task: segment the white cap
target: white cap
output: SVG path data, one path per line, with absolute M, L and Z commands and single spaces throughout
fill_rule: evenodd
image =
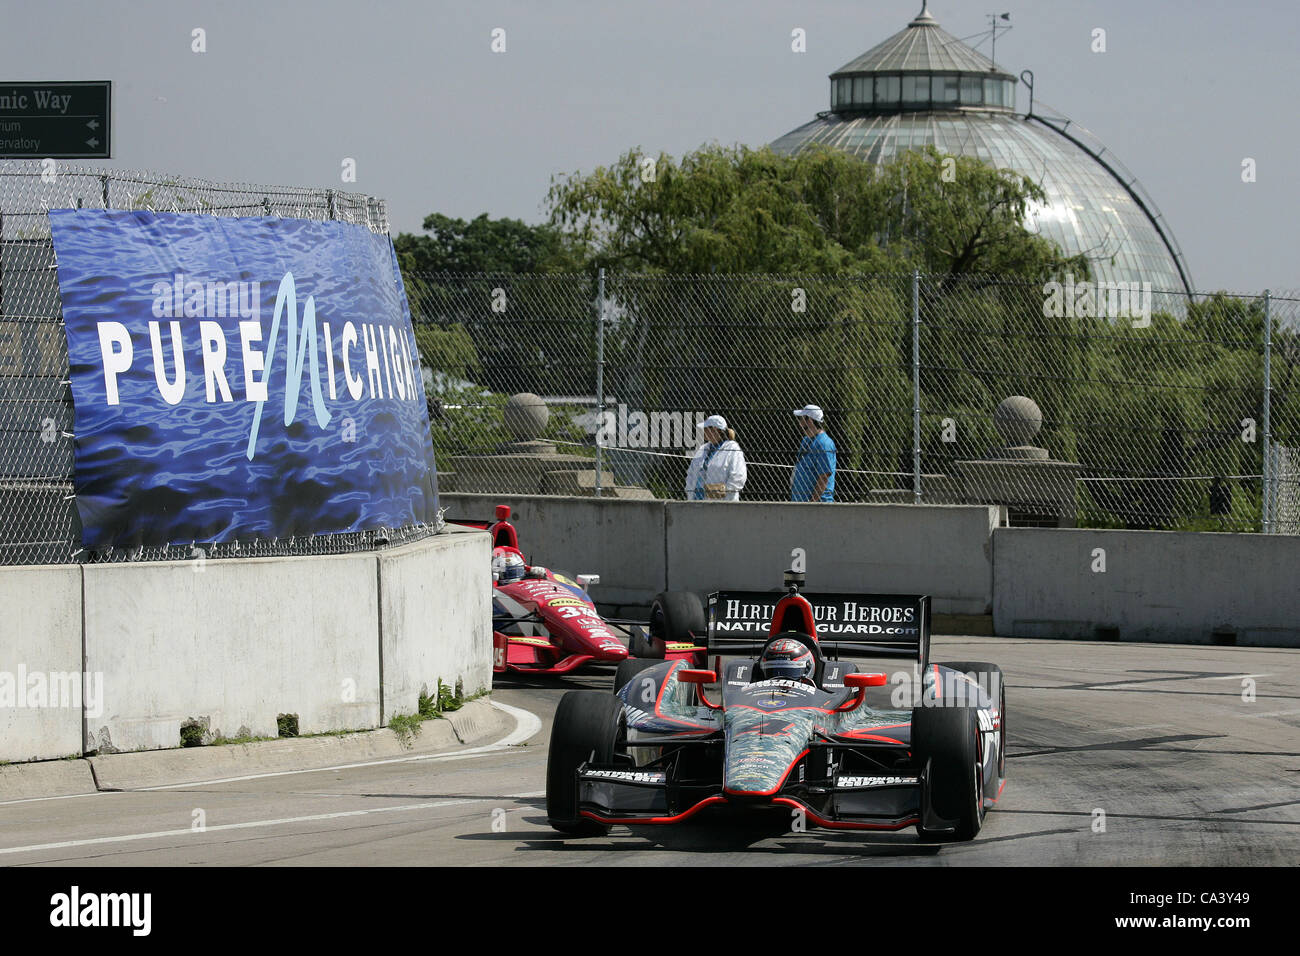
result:
M 720 415 L 711 415 L 702 422 L 697 425 L 697 429 L 710 428 L 716 428 L 725 431 L 728 427 L 725 418 Z
M 806 406 L 793 412 L 794 417 L 806 417 L 818 422 L 823 421 L 824 414 L 821 408 L 815 405 L 806 405 Z

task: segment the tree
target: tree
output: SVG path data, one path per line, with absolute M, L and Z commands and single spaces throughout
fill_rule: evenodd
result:
M 425 272 L 482 273 L 523 273 L 571 269 L 581 265 L 582 254 L 572 248 L 568 237 L 548 224 L 532 226 L 515 219 L 490 219 L 486 213 L 468 222 L 433 212 L 424 219 L 422 228 L 431 235 L 400 234 L 393 243 L 404 274 Z
M 592 265 L 681 273 L 704 272 L 835 273 L 928 271 L 957 274 L 993 272 L 1040 280 L 1069 270 L 1084 278 L 1090 273 L 1083 257 L 1064 257 L 1053 243 L 1024 229 L 1023 221 L 1030 202 L 1044 202 L 1044 192 L 1028 178 L 964 157 L 944 157 L 932 148 L 907 154 L 880 168 L 837 150 L 822 148 L 791 157 L 744 147 L 708 146 L 687 155 L 678 163 L 662 153 L 654 162 L 637 150 L 626 152 L 614 165 L 555 179 L 548 194 L 551 224 L 590 252 Z

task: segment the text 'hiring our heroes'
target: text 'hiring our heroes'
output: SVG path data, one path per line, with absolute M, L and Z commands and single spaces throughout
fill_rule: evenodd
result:
M 178 405 L 184 397 L 189 370 L 201 365 L 207 403 L 234 402 L 230 385 L 239 375 L 227 376 L 228 342 L 219 318 L 239 318 L 239 359 L 242 364 L 244 402 L 268 401 L 268 359 L 273 358 L 282 317 L 288 312 L 286 336 L 286 424 L 292 421 L 291 403 L 296 406 L 303 371 L 310 372 L 317 423 L 323 426 L 331 418 L 322 404 L 318 356 L 318 337 L 314 296 L 307 296 L 299 323 L 296 287 L 292 273 L 286 273 L 279 284 L 269 339 L 262 351 L 261 283 L 256 281 L 199 282 L 179 272 L 170 279 L 155 282 L 151 288 L 153 321 L 148 321 L 148 336 L 159 395 L 170 405 Z M 336 363 L 341 369 L 348 394 L 357 401 L 368 391 L 369 397 L 418 401 L 415 357 L 408 337 L 391 325 L 347 322 L 335 333 L 328 321 L 320 323 L 329 400 L 337 399 Z M 118 376 L 132 369 L 137 351 L 129 329 L 119 321 L 99 321 L 97 328 L 107 405 L 119 405 Z M 164 353 L 161 319 L 168 319 L 172 372 L 169 376 Z M 181 318 L 199 318 L 197 334 L 183 330 Z M 197 349 L 197 361 L 185 359 Z

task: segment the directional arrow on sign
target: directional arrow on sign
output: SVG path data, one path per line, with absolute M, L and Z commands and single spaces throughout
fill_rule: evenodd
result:
M 6 135 L 0 135 L 0 160 L 17 159 L 106 159 L 111 157 L 112 126 L 111 117 L 111 81 L 66 82 L 53 81 L 40 83 L 18 83 L 0 82 L 0 127 Z M 50 104 L 58 104 L 56 109 L 50 110 Z

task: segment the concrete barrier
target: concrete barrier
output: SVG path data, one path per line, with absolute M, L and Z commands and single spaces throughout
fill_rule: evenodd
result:
M 83 659 L 81 630 L 82 618 L 81 568 L 74 566 L 47 566 L 39 567 L 0 567 L 0 740 L 0 761 L 21 761 L 59 758 L 82 752 Z M 93 680 L 86 690 L 93 706 L 98 706 Z
M 387 551 L 330 556 L 0 568 L 0 761 L 46 760 L 91 751 L 106 753 L 179 747 L 182 723 L 198 721 L 203 737 L 278 736 L 277 715 L 296 714 L 299 734 L 376 728 L 396 714 L 416 712 L 420 690 L 435 693 L 438 680 L 471 693 L 491 685 L 490 547 L 486 534 L 453 532 Z M 71 707 L 59 705 L 72 692 Z
M 705 594 L 715 590 L 780 588 L 782 571 L 790 566 L 792 548 L 803 548 L 806 554 L 809 591 L 931 594 L 936 614 L 987 614 L 992 604 L 993 570 L 989 536 L 999 517 L 999 509 L 991 506 L 920 506 L 844 504 L 829 507 L 815 503 L 753 503 L 667 502 L 668 587 Z
M 421 691 L 435 695 L 438 680 L 452 687 L 459 681 L 467 695 L 492 686 L 491 654 L 492 650 L 490 540 L 486 533 L 442 534 L 433 539 L 379 553 L 380 611 L 380 638 L 384 680 L 381 724 L 397 714 L 415 714 Z
M 997 634 L 1007 636 L 1191 643 L 1233 642 L 1248 645 L 1300 647 L 1300 537 L 1247 534 L 1072 529 L 1066 530 L 997 528 L 994 533 L 994 627 Z
M 550 568 L 575 574 L 590 572 L 601 575 L 601 583 L 593 588 L 591 597 L 603 604 L 649 606 L 655 594 L 666 588 L 665 501 L 444 493 L 439 496 L 449 518 L 492 518 L 495 504 L 510 504 L 523 553 L 534 562 Z
M 541 565 L 577 573 L 592 571 L 602 576 L 591 595 L 603 605 L 648 607 L 657 592 L 667 589 L 692 590 L 703 595 L 713 590 L 778 588 L 795 546 L 807 552 L 810 589 L 932 594 L 936 614 L 988 615 L 992 601 L 991 529 L 999 522 L 1000 510 L 996 506 L 824 505 L 803 503 L 650 501 L 534 496 L 443 494 L 448 517 L 492 519 L 495 504 L 510 504 L 524 553 Z
M 298 714 L 300 734 L 376 727 L 379 723 L 378 585 L 374 553 L 354 555 L 93 565 L 85 566 L 85 631 L 87 671 L 103 673 L 105 700 L 103 717 L 88 721 L 93 748 L 106 752 L 179 747 L 181 724 L 189 720 L 206 721 L 208 735 L 277 737 L 277 714 Z

